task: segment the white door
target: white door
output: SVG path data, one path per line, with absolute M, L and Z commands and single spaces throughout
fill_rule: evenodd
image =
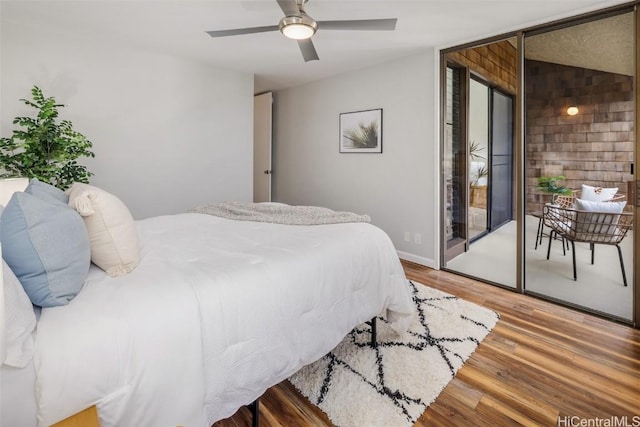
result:
M 254 191 L 253 202 L 267 202 L 271 201 L 271 171 L 272 149 L 272 93 L 268 92 L 254 97 L 254 177 L 253 181 L 254 187 Z

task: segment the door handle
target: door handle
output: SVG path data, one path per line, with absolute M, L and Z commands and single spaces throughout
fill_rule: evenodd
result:
M 265 169 L 264 174 L 268 175 L 271 174 L 271 170 L 266 170 Z

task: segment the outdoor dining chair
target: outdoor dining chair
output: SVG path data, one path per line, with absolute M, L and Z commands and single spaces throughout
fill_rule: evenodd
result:
M 573 262 L 573 278 L 577 281 L 577 275 L 575 243 L 580 242 L 589 243 L 591 252 L 591 264 L 594 264 L 595 244 L 613 245 L 617 248 L 624 286 L 627 286 L 627 281 L 622 253 L 620 246 L 621 242 L 632 227 L 633 214 L 622 212 L 624 201 L 618 212 L 610 212 L 620 202 L 606 202 L 605 205 L 610 205 L 609 212 L 573 209 L 550 205 L 543 207 L 544 223 L 551 228 L 547 253 L 547 259 L 550 259 L 551 244 L 556 236 L 563 238 L 570 242 Z M 577 206 L 582 207 L 579 200 Z

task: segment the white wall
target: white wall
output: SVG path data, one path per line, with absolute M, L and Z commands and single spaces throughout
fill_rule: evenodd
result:
M 370 214 L 373 223 L 383 229 L 391 238 L 402 257 L 431 266 L 437 266 L 437 230 L 436 224 L 438 191 L 435 172 L 438 161 L 435 137 L 435 119 L 434 83 L 436 79 L 434 69 L 435 51 L 430 51 L 411 57 L 275 93 L 274 121 L 273 199 L 277 201 L 294 204 L 322 205 L 337 210 L 346 210 Z M 339 154 L 339 113 L 383 108 L 383 154 Z M 412 242 L 404 241 L 404 231 L 411 232 Z M 422 236 L 421 245 L 414 242 L 415 232 Z
M 253 76 L 219 69 L 180 58 L 93 40 L 90 34 L 65 34 L 61 29 L 28 27 L 14 23 L 6 11 L 2 15 L 0 49 L 0 136 L 10 136 L 13 117 L 31 112 L 17 99 L 30 97 L 30 89 L 35 83 L 47 95 L 68 106 L 61 110 L 61 116 L 72 121 L 76 129 L 86 135 L 94 144 L 95 159 L 83 161 L 95 175 L 90 182 L 120 197 L 128 205 L 135 218 L 182 212 L 197 204 L 231 199 L 250 201 L 252 197 L 252 180 Z

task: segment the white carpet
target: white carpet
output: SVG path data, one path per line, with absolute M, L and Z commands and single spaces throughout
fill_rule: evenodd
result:
M 340 427 L 361 426 L 407 427 L 413 425 L 425 410 L 436 398 L 497 322 L 499 317 L 495 312 L 421 284 L 410 282 L 417 314 L 408 332 L 401 336 L 394 333 L 382 318 L 378 318 L 377 348 L 370 347 L 370 327 L 364 324 L 356 328 L 330 353 L 318 361 L 303 368 L 288 380 L 304 395 L 325 412 L 333 423 Z

